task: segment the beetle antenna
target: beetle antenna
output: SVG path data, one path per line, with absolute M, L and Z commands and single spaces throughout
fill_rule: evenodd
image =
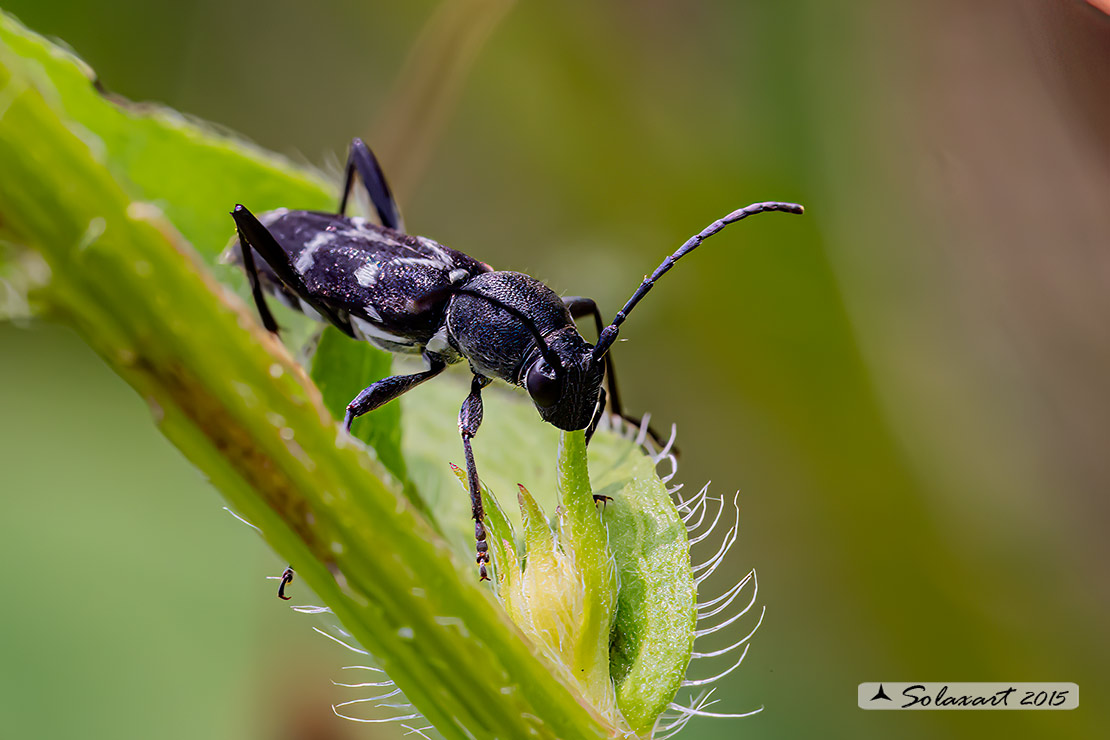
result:
M 428 292 L 414 301 L 416 308 L 422 309 L 450 295 L 465 295 L 484 300 L 511 314 L 522 322 L 534 337 L 541 355 L 557 373 L 563 373 L 563 367 L 556 353 L 549 347 L 533 321 L 524 313 L 500 300 L 473 290 L 458 286 L 445 286 Z
M 688 240 L 675 252 L 664 260 L 652 274 L 644 280 L 621 310 L 617 312 L 611 324 L 602 331 L 592 354 L 592 361 L 596 363 L 600 362 L 616 340 L 620 326 L 632 310 L 662 276 L 672 268 L 678 260 L 698 247 L 704 240 L 718 232 L 726 226 L 741 220 L 751 215 L 769 211 L 779 211 L 801 214 L 805 211 L 801 205 L 782 202 L 761 202 L 739 209 L 716 221 Z

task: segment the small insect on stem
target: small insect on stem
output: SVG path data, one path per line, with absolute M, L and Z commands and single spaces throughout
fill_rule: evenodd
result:
M 287 567 L 282 574 L 279 585 L 277 594 L 280 599 L 285 600 L 289 600 L 293 597 L 285 595 L 285 587 L 292 582 L 294 578 L 294 571 L 291 567 Z
M 450 364 L 466 361 L 473 375 L 471 389 L 459 412 L 458 427 L 465 454 L 480 577 L 487 580 L 489 557 L 478 476 L 471 445 L 483 418 L 482 390 L 495 378 L 526 389 L 542 420 L 566 431 L 586 430 L 588 441 L 604 412 L 623 417 L 610 350 L 625 319 L 665 273 L 687 254 L 729 224 L 762 212 L 802 213 L 802 207 L 793 203 L 767 202 L 752 204 L 712 223 L 671 255 L 640 285 L 607 327 L 594 300 L 583 297 L 561 297 L 539 280 L 518 272 L 495 270 L 487 264 L 424 237 L 405 234 L 399 211 L 375 156 L 359 138 L 352 141 L 337 213 L 279 209 L 256 216 L 240 204 L 232 212 L 239 238 L 225 257 L 243 266 L 264 327 L 276 334 L 280 330 L 265 301 L 267 295 L 389 352 L 422 355 L 427 370 L 384 378 L 367 386 L 347 405 L 343 426 L 349 431 L 353 421 L 440 374 Z M 378 216 L 379 225 L 344 213 L 357 176 Z M 596 344 L 587 343 L 576 327 L 575 320 L 591 318 L 598 335 Z M 281 587 L 292 579 L 292 570 L 287 570 Z

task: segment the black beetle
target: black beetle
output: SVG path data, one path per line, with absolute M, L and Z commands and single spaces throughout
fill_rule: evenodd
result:
M 447 365 L 466 359 L 473 373 L 471 391 L 460 409 L 459 426 L 464 448 L 481 580 L 488 580 L 486 565 L 489 561 L 478 477 L 470 444 L 482 420 L 481 390 L 495 378 L 526 388 L 542 418 L 562 430 L 585 430 L 591 435 L 608 402 L 611 413 L 621 413 L 609 351 L 627 315 L 676 261 L 728 224 L 763 211 L 804 212 L 801 205 L 777 202 L 757 203 L 731 213 L 691 238 L 646 278 L 609 325 L 604 327 L 598 308 L 591 298 L 561 297 L 538 280 L 522 273 L 494 270 L 488 265 L 426 238 L 405 234 L 399 212 L 376 158 L 360 139 L 352 140 L 338 214 L 280 209 L 256 217 L 241 204 L 232 211 L 239 240 L 229 248 L 232 260 L 241 260 L 264 326 L 276 334 L 279 328 L 263 298 L 266 291 L 296 309 L 332 324 L 347 334 L 391 352 L 422 354 L 429 366 L 424 372 L 383 378 L 363 390 L 347 407 L 344 424 L 348 431 L 354 419 L 384 404 L 443 371 Z M 382 225 L 344 215 L 356 172 L 360 177 Z M 599 336 L 596 345 L 590 345 L 576 329 L 575 318 L 593 316 Z

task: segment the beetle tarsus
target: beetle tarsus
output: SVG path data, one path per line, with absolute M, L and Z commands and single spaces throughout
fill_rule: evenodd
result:
M 391 401 L 420 384 L 436 376 L 446 368 L 446 363 L 426 355 L 426 359 L 429 364 L 429 369 L 415 374 L 391 376 L 375 382 L 359 393 L 347 406 L 343 423 L 346 431 L 350 432 L 353 421 L 359 417 Z
M 289 600 L 293 597 L 285 595 L 286 586 L 292 582 L 294 578 L 294 571 L 291 567 L 287 567 L 282 574 L 279 585 L 277 594 L 280 599 L 285 600 Z
M 467 469 L 467 481 L 472 507 L 472 517 L 475 523 L 475 535 L 477 556 L 476 560 L 479 566 L 480 580 L 489 580 L 486 565 L 489 561 L 487 535 L 483 520 L 484 514 L 480 486 L 472 449 L 471 440 L 476 434 L 483 418 L 483 407 L 480 390 L 491 382 L 490 378 L 474 374 L 470 393 L 460 408 L 459 421 L 459 428 L 463 443 Z
M 476 547 L 477 551 L 476 562 L 479 568 L 480 580 L 485 581 L 490 580 L 487 570 L 487 565 L 490 561 L 490 557 L 488 551 L 488 546 L 485 529 L 483 523 L 479 521 L 476 524 L 476 532 L 477 542 Z

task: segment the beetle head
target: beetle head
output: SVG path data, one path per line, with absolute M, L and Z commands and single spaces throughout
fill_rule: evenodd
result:
M 572 326 L 548 335 L 546 345 L 559 360 L 559 366 L 555 367 L 544 355 L 536 352 L 534 358 L 525 364 L 521 380 L 542 418 L 558 428 L 569 431 L 587 428 L 591 422 L 598 400 L 604 372 L 603 366 L 592 359 L 592 348 Z

